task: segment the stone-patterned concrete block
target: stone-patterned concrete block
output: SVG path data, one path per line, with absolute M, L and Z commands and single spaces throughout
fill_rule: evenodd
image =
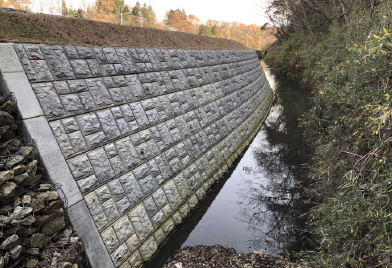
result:
M 59 97 L 56 92 L 55 88 L 54 88 L 52 83 L 43 83 L 39 84 L 35 84 L 31 86 L 34 90 L 43 110 L 45 114 L 45 116 L 49 119 L 60 117 L 66 115 L 66 112 L 61 102 Z
M 199 200 L 202 200 L 206 194 L 205 189 L 202 187 L 200 188 L 196 191 L 196 195 Z
M 87 86 L 90 91 L 91 95 L 92 95 L 94 100 L 97 107 L 102 108 L 113 105 L 113 102 L 107 89 L 102 79 L 100 78 L 95 78 L 93 79 L 87 79 L 86 82 Z
M 172 208 L 175 209 L 181 204 L 182 200 L 180 194 L 179 194 L 175 184 L 174 181 L 168 181 L 163 187 L 164 192 Z
M 120 200 L 116 202 L 118 210 L 119 210 L 121 216 L 122 215 L 123 215 L 130 210 L 132 206 L 127 197 L 125 197 Z
M 114 48 L 108 47 L 106 47 L 102 49 L 109 63 L 120 63 L 119 59 Z
M 94 133 L 99 131 L 103 129 L 102 128 L 98 119 L 98 118 L 95 113 L 88 113 L 83 115 L 77 116 L 75 118 L 78 123 L 79 127 L 84 135 L 86 135 Z
M 54 82 L 53 85 L 56 90 L 57 94 L 62 95 L 66 94 L 70 94 L 71 92 L 66 81 L 57 81 L 59 82 Z
M 67 114 L 68 115 L 72 115 L 85 112 L 84 111 L 84 107 L 82 104 L 80 98 L 79 100 L 78 94 L 69 94 L 65 95 L 60 95 L 60 99 Z
M 120 214 L 116 207 L 116 205 L 115 201 L 111 198 L 110 198 L 101 205 L 107 219 L 109 223 L 112 222 L 120 217 Z
M 122 160 L 125 167 L 129 170 L 133 168 L 139 164 L 140 162 L 138 154 L 135 149 L 130 139 L 129 138 L 125 138 L 115 142 L 116 147 Z
M 118 175 L 123 174 L 126 170 L 124 166 L 120 157 L 120 156 L 117 155 L 109 159 L 111 165 L 113 170 L 114 170 L 115 174 Z
M 144 196 L 138 182 L 132 173 L 123 176 L 118 179 L 121 183 L 127 197 L 130 203 L 131 207 L 133 207 L 137 204 L 142 200 Z
M 161 155 L 156 157 L 155 156 L 155 161 L 159 168 L 161 172 L 162 176 L 164 180 L 168 180 L 173 174 L 173 172 L 168 162 L 164 156 L 165 155 Z
M 19 45 L 14 45 L 14 48 L 26 73 L 27 78 L 28 76 L 29 81 L 34 82 L 38 81 L 38 78 L 27 55 L 23 45 L 21 44 L 17 44 Z
M 102 207 L 99 202 L 98 198 L 94 192 L 89 194 L 84 197 L 86 202 L 86 204 L 90 211 L 98 230 L 101 231 L 103 230 L 106 225 L 107 227 L 108 221 L 104 213 Z
M 91 48 L 87 47 L 76 47 L 76 49 L 80 57 L 80 58 L 85 59 L 90 59 L 94 58 L 94 55 Z
M 32 60 L 31 59 L 30 64 L 32 67 L 36 76 L 37 80 L 42 82 L 46 81 L 50 81 L 54 80 L 53 77 L 53 76 L 45 60 Z M 28 67 L 26 63 L 25 68 Z M 32 74 L 29 71 L 30 75 Z
M 112 227 L 110 227 L 104 231 L 101 235 L 106 247 L 109 252 L 110 253 L 114 251 L 119 246 L 119 242 L 114 231 Z
M 129 257 L 128 261 L 131 266 L 131 267 L 140 268 L 143 264 L 143 260 L 139 252 L 140 251 L 136 251 L 136 252 L 132 254 L 130 258 Z
M 95 57 L 99 63 L 100 64 L 104 64 L 108 62 L 106 57 L 104 53 L 103 52 L 102 48 L 92 48 L 92 50 L 94 54 Z
M 139 250 L 142 257 L 144 261 L 149 261 L 154 254 L 157 250 L 158 249 L 158 245 L 154 237 L 155 236 L 152 236 L 146 240 L 140 247 Z
M 183 219 L 184 219 L 189 215 L 190 211 L 190 207 L 186 204 L 185 204 L 181 206 L 179 210 L 179 212 Z
M 121 136 L 121 133 L 117 126 L 116 122 L 110 110 L 111 109 L 107 109 L 96 112 L 97 116 L 107 139 L 110 140 L 117 138 Z
M 115 267 L 119 267 L 124 261 L 125 260 L 130 257 L 131 254 L 130 251 L 127 246 L 126 243 L 123 243 L 110 255 L 115 266 Z
M 149 161 L 148 160 L 147 165 L 148 167 L 152 176 L 156 179 L 159 184 L 161 182 L 157 179 L 163 180 L 161 173 L 158 166 L 155 161 L 154 159 Z M 162 179 L 161 179 L 159 178 L 162 178 Z
M 67 161 L 69 168 L 73 176 L 76 180 L 89 176 L 93 174 L 93 170 L 89 160 L 86 154 L 82 154 L 82 155 L 76 157 L 68 160 Z
M 55 137 L 60 148 L 63 154 L 66 158 L 74 154 L 75 153 L 72 147 L 72 145 L 60 120 L 52 122 L 51 121 L 50 125 L 55 135 Z
M 160 228 L 156 230 L 154 234 L 154 237 L 158 245 L 159 245 L 164 241 L 166 236 L 162 229 Z
M 197 205 L 214 181 L 219 178 L 239 153 L 268 108 L 265 77 L 254 54 L 249 52 L 111 48 L 94 48 L 24 45 L 13 45 L 28 76 L 33 85 L 34 90 L 64 156 L 90 211 L 91 216 L 116 267 L 138 267 L 154 253 L 157 246 Z
M 158 210 L 162 208 L 167 204 L 168 204 L 168 201 L 164 192 L 162 188 L 158 188 L 152 195 L 152 196 L 154 200 Z
M 152 196 L 149 197 L 143 201 L 145 209 L 146 209 L 147 213 L 148 214 L 150 218 L 157 213 L 158 210 L 153 198 L 152 199 Z
M 175 183 L 177 187 L 178 191 L 180 195 L 183 200 L 187 200 L 185 199 L 191 194 L 191 190 L 187 182 L 183 176 L 184 175 L 180 174 L 174 178 Z
M 122 90 L 119 88 L 109 88 L 108 90 L 111 97 L 115 105 L 117 105 L 122 104 L 126 102 L 126 99 L 124 95 Z
M 43 53 L 48 63 L 48 65 L 54 75 L 55 79 L 71 79 L 75 78 L 75 75 L 63 48 L 64 47 L 56 46 L 41 46 L 41 50 Z
M 132 236 L 135 233 L 132 225 L 128 217 L 128 216 L 125 215 L 119 219 L 113 224 L 113 228 L 115 232 L 120 243 L 122 243 Z
M 158 188 L 158 184 L 153 177 L 154 176 L 149 175 L 139 180 L 138 181 L 140 188 L 145 196 L 147 196 L 157 189 Z
M 102 130 L 98 132 L 88 135 L 86 135 L 85 138 L 87 144 L 90 149 L 94 148 L 105 143 L 107 140 L 105 135 Z
M 162 211 L 158 211 L 155 215 L 151 217 L 151 221 L 153 224 L 155 228 L 156 228 L 162 225 L 163 223 L 167 218 L 164 212 L 161 210 Z
M 102 76 L 103 76 L 103 73 L 101 69 L 97 60 L 93 59 L 87 59 L 86 62 L 91 72 L 91 76 L 97 77 Z
M 145 128 L 150 126 L 149 121 L 140 103 L 132 103 L 131 102 L 130 107 L 135 117 L 138 124 L 141 128 Z
M 150 172 L 147 165 L 145 164 L 138 167 L 139 168 L 134 169 L 133 174 L 135 175 L 136 179 L 140 180 L 141 179 L 151 174 L 150 173 Z
M 125 192 L 119 180 L 117 179 L 118 180 L 114 180 L 108 183 L 108 186 L 110 190 L 115 201 L 118 201 L 125 197 Z
M 128 50 L 129 49 L 123 48 L 116 48 L 116 51 L 119 59 L 124 69 L 127 74 L 136 72 L 136 68 L 133 62 L 132 61 L 131 55 Z
M 76 121 L 74 117 L 69 117 L 71 118 L 68 118 L 60 120 L 66 133 L 72 133 L 80 130 L 79 129 L 79 128 Z
M 141 241 L 145 241 L 149 235 L 151 235 L 154 230 L 153 226 L 143 205 L 139 204 L 133 209 L 128 213 L 128 215 L 131 221 L 136 233 L 138 237 Z
M 127 75 L 126 78 L 129 86 L 131 90 L 133 95 L 136 99 L 137 100 L 139 100 L 146 97 L 145 93 L 136 75 Z
M 99 185 L 99 182 L 95 175 L 92 175 L 83 179 L 78 180 L 77 183 L 82 194 L 85 194 L 89 192 L 95 188 Z
M 103 148 L 100 148 L 95 150 L 88 153 L 87 155 L 94 170 L 94 172 L 101 183 L 105 182 L 111 179 L 115 176 L 115 173 L 112 168 L 105 152 Z
M 92 96 L 90 92 L 80 92 L 82 93 L 78 93 L 79 99 L 80 97 L 81 102 L 83 105 L 85 110 L 88 111 L 96 110 L 96 106 Z
M 92 74 L 86 61 L 87 60 L 78 59 L 76 60 L 70 60 L 70 63 L 72 67 L 77 78 L 81 78 L 90 77 L 92 76 Z
M 188 205 L 191 210 L 193 210 L 198 204 L 198 199 L 194 193 L 188 200 Z
M 78 53 L 75 47 L 71 46 L 66 46 L 62 48 L 65 50 L 64 51 L 68 58 L 69 59 L 78 59 L 80 58 Z
M 182 223 L 182 217 L 180 213 L 178 212 L 180 211 L 175 211 L 177 212 L 173 213 L 172 217 L 175 224 L 176 225 L 178 225 Z
M 100 67 L 102 72 L 104 76 L 117 75 L 117 73 L 114 65 L 112 64 L 101 64 Z
M 33 45 L 27 44 L 23 46 L 29 59 L 32 60 L 43 60 L 45 59 L 43 54 L 38 45 Z
M 107 186 L 108 185 L 104 185 L 96 190 L 95 189 L 95 193 L 98 198 L 100 203 L 103 203 L 111 198 L 112 198 L 111 192 Z
M 162 224 L 162 229 L 167 237 L 174 229 L 175 228 L 175 224 L 172 218 L 168 219 L 165 223 L 164 221 L 164 224 Z

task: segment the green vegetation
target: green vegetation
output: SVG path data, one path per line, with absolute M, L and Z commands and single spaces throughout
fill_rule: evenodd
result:
M 0 12 L 0 23 L 1 27 L 0 38 L 2 40 L 6 40 L 9 42 L 38 42 L 51 43 L 55 44 L 59 42 L 58 38 L 52 33 L 46 30 L 42 29 L 38 26 L 32 23 L 28 23 L 26 22 L 20 21 L 16 18 L 10 16 L 4 12 Z
M 309 166 L 312 185 L 307 191 L 313 206 L 309 216 L 306 231 L 311 233 L 316 250 L 311 252 L 302 252 L 300 257 L 303 263 L 311 267 L 392 267 L 392 141 L 391 108 L 392 86 L 391 82 L 392 66 L 392 1 L 388 0 L 382 1 L 358 0 L 353 10 L 347 11 L 347 1 L 337 1 L 342 4 L 337 7 L 334 14 L 328 14 L 330 18 L 319 15 L 303 22 L 303 28 L 295 20 L 279 27 L 279 40 L 266 51 L 266 61 L 290 77 L 298 79 L 313 91 L 313 107 L 304 117 L 302 123 L 306 131 L 306 135 L 315 147 L 315 154 Z M 320 7 L 319 12 L 313 11 L 308 14 L 320 14 L 324 11 Z M 296 3 L 309 3 L 302 0 Z

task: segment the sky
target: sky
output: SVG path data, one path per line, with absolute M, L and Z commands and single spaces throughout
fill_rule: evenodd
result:
M 263 14 L 264 12 L 260 6 L 262 6 L 265 0 L 241 0 L 237 1 L 223 0 L 158 0 L 139 0 L 140 4 L 146 3 L 152 7 L 159 21 L 164 19 L 166 11 L 179 8 L 180 10 L 185 9 L 187 15 L 193 14 L 203 22 L 205 22 L 209 19 L 231 22 L 232 21 L 236 21 L 240 23 L 262 25 L 268 21 Z M 74 7 L 78 5 L 81 1 L 92 2 L 96 0 L 68 0 L 67 3 L 73 4 Z M 125 0 L 125 3 L 131 6 L 134 6 L 137 0 Z
M 260 6 L 262 5 L 262 0 L 242 0 L 238 1 L 222 0 L 182 0 L 184 1 L 176 0 L 138 0 L 141 4 L 145 2 L 147 5 L 151 5 L 159 21 L 164 20 L 165 12 L 170 10 L 179 8 L 180 10 L 185 9 L 187 15 L 193 14 L 204 22 L 210 19 L 221 21 L 223 20 L 228 22 L 235 21 L 246 24 L 252 24 L 261 25 L 268 21 L 263 14 L 263 10 Z M 125 0 L 125 3 L 134 7 L 136 0 Z

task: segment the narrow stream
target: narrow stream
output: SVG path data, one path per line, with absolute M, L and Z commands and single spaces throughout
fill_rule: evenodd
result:
M 214 185 L 207 196 L 176 231 L 172 235 L 146 267 L 160 267 L 175 250 L 185 246 L 206 245 L 226 245 L 242 253 L 247 253 L 257 250 L 269 254 L 286 254 L 301 250 L 304 244 L 300 237 L 300 230 L 303 226 L 304 220 L 301 215 L 307 211 L 298 182 L 303 179 L 307 171 L 302 165 L 308 161 L 312 151 L 305 143 L 303 136 L 303 129 L 298 126 L 298 120 L 310 107 L 310 103 L 305 94 L 304 90 L 296 83 L 276 74 L 270 68 L 264 68 L 267 78 L 276 95 L 269 115 L 265 123 L 242 157 L 238 160 L 229 173 L 218 184 Z

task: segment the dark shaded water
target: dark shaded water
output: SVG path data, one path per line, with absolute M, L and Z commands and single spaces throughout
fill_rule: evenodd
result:
M 211 189 L 207 196 L 167 241 L 147 267 L 160 267 L 169 256 L 177 249 L 184 246 L 225 244 L 238 252 L 247 253 L 257 250 L 270 254 L 284 254 L 301 250 L 304 244 L 300 237 L 300 230 L 303 226 L 303 219 L 299 216 L 308 211 L 302 200 L 301 190 L 298 186 L 298 182 L 302 180 L 307 171 L 303 166 L 309 159 L 311 151 L 303 139 L 303 130 L 298 127 L 298 119 L 310 108 L 310 104 L 303 90 L 296 83 L 276 74 L 270 69 L 264 69 L 271 86 L 277 94 L 266 122 L 244 154 L 236 163 L 229 174 Z

